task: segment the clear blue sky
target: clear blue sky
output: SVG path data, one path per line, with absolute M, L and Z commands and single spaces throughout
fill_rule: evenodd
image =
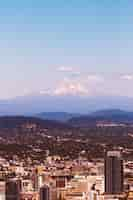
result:
M 57 93 L 70 90 L 73 86 L 77 92 L 85 91 L 88 87 L 93 90 L 95 95 L 99 95 L 108 94 L 109 89 L 113 95 L 129 95 L 131 90 L 130 86 L 133 81 L 133 8 L 133 4 L 132 0 L 21 0 L 5 0 L 0 2 L 0 92 L 0 98 L 6 98 L 13 97 L 29 93 L 55 89 Z M 83 80 L 88 79 L 89 75 L 89 83 L 84 83 Z M 100 78 L 96 77 L 101 75 L 104 80 L 100 82 Z M 117 82 L 118 87 L 115 88 Z M 123 87 L 125 87 L 125 94 L 123 88 Z M 104 83 L 106 78 L 107 83 Z M 88 93 L 93 95 L 93 92 Z

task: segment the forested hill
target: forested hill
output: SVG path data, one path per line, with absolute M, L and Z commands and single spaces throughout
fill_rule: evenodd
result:
M 133 112 L 121 111 L 123 110 L 115 109 L 110 110 L 112 109 L 108 110 L 105 110 L 97 111 L 88 115 L 83 115 L 79 117 L 75 117 L 70 119 L 69 122 L 71 125 L 82 126 L 96 125 L 97 122 L 102 121 L 108 122 L 123 123 L 133 123 Z
M 0 128 L 16 128 L 21 127 L 25 125 L 29 126 L 31 125 L 35 126 L 35 125 L 40 128 L 47 128 L 51 129 L 53 128 L 66 129 L 70 127 L 67 124 L 60 122 L 52 120 L 45 120 L 34 117 L 17 116 L 3 116 L 5 117 L 0 117 Z

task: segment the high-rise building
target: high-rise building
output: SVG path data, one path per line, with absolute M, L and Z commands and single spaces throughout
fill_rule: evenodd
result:
M 106 153 L 105 160 L 105 193 L 108 194 L 119 194 L 123 192 L 123 160 L 121 154 L 121 152 L 117 151 L 109 151 Z
M 33 179 L 33 183 L 34 191 L 39 191 L 39 180 L 38 169 L 36 168 L 33 172 L 33 178 L 32 176 Z
M 6 182 L 6 193 L 5 191 L 6 195 L 4 196 L 6 196 L 6 200 L 19 200 L 20 198 L 20 188 L 17 182 L 13 180 L 9 180 L 11 181 Z
M 44 186 L 40 188 L 40 200 L 50 200 L 50 190 L 49 186 L 45 185 Z

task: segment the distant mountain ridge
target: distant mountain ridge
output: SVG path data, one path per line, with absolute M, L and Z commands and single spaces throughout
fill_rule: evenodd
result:
M 94 123 L 94 124 L 98 121 L 104 121 L 121 122 L 133 122 L 133 112 L 124 111 L 119 109 L 104 109 L 106 110 L 101 110 L 93 112 L 90 115 L 89 112 L 85 115 L 81 114 L 70 113 L 64 112 L 45 112 L 35 115 L 41 119 L 54 120 L 63 122 L 67 122 L 71 124 L 80 124 L 84 123 L 87 124 Z
M 79 117 L 73 118 L 72 117 L 69 121 L 70 124 L 78 126 L 86 126 L 91 124 L 95 124 L 100 121 L 107 121 L 119 123 L 133 123 L 133 112 L 124 111 L 119 109 L 108 109 L 106 110 L 102 110 L 94 112 L 89 115 L 84 115 Z
M 62 112 L 44 112 L 40 113 L 36 115 L 38 118 L 51 120 L 55 120 L 63 122 L 66 122 L 70 119 L 74 117 L 80 117 L 81 114 L 72 113 Z
M 91 116 L 94 117 L 104 117 L 108 118 L 115 117 L 127 117 L 132 119 L 133 117 L 133 112 L 125 111 L 124 111 L 120 109 L 108 109 L 106 110 L 101 110 L 91 113 Z
M 26 124 L 34 124 L 41 128 L 48 129 L 56 128 L 59 129 L 63 129 L 63 130 L 68 128 L 70 127 L 69 125 L 65 123 L 52 120 L 46 120 L 40 119 L 36 117 L 32 117 L 20 116 L 2 116 L 4 117 L 0 117 L 0 128 L 15 128 L 20 127 Z
M 104 110 L 100 110 L 87 115 L 80 115 L 76 114 L 61 112 L 49 112 L 45 113 L 45 112 L 40 115 L 43 117 L 47 117 L 47 119 L 42 119 L 39 117 L 35 116 L 30 117 L 24 116 L 6 116 L 0 117 L 0 128 L 13 128 L 20 127 L 24 124 L 37 124 L 40 128 L 53 129 L 51 128 L 63 130 L 68 129 L 69 129 L 76 126 L 77 127 L 83 127 L 96 126 L 96 123 L 99 122 L 103 121 L 106 122 L 125 123 L 133 123 L 133 112 L 124 111 L 119 109 L 108 109 Z M 75 116 L 74 117 L 71 118 L 71 116 Z M 58 121 L 57 119 L 58 117 Z

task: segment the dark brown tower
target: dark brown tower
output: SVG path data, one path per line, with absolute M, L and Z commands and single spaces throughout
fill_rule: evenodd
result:
M 121 154 L 121 152 L 117 151 L 109 151 L 106 153 L 105 162 L 105 193 L 110 194 L 119 194 L 123 192 L 123 160 Z

